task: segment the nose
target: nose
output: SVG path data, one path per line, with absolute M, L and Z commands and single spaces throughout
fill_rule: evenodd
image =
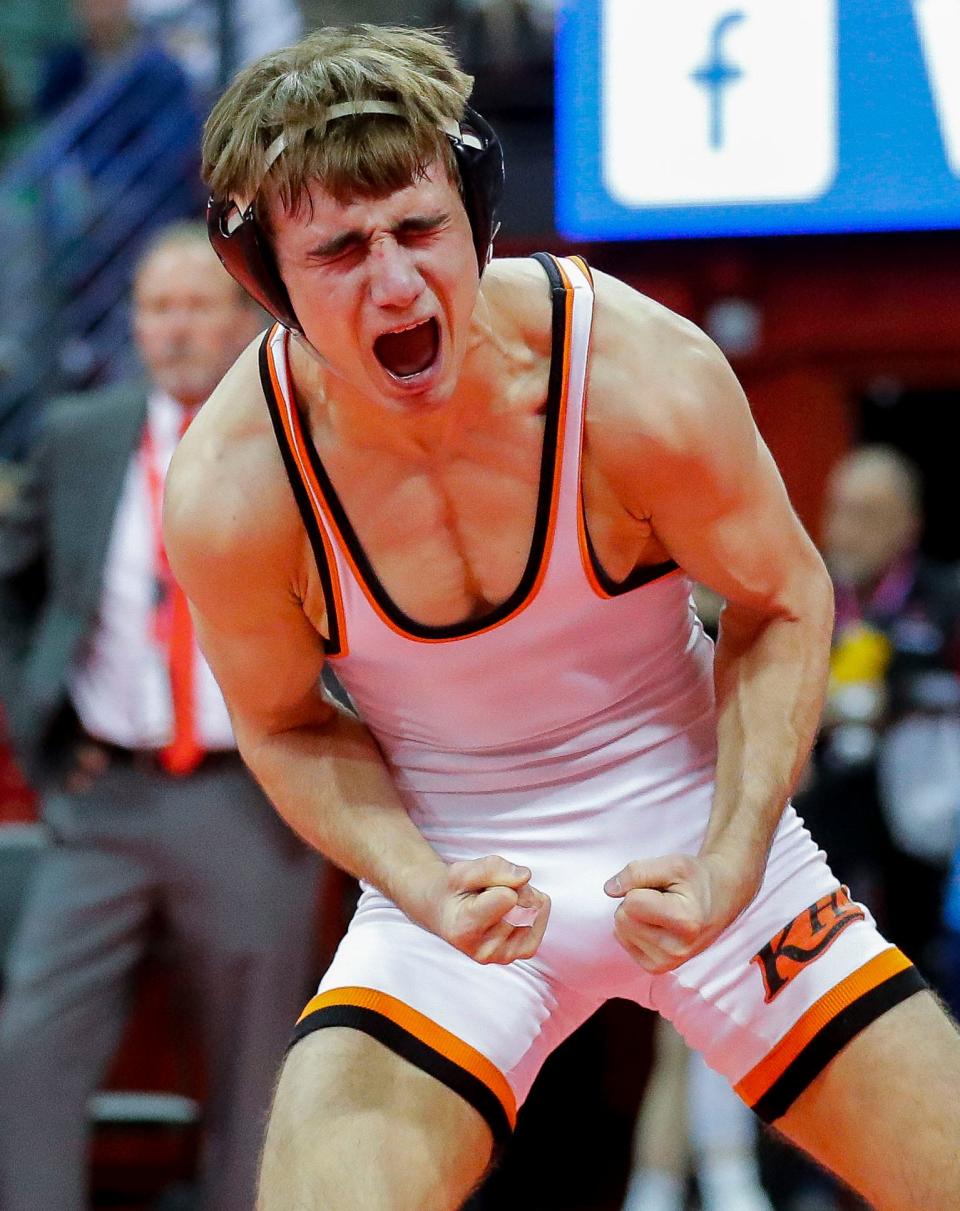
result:
M 168 309 L 163 315 L 162 320 L 164 333 L 169 338 L 182 339 L 192 334 L 198 317 L 195 309 L 185 305 L 179 305 Z
M 401 310 L 408 308 L 415 302 L 424 288 L 424 280 L 416 264 L 412 251 L 402 246 L 391 236 L 385 236 L 372 243 L 369 257 L 370 273 L 370 290 L 372 301 L 379 307 Z

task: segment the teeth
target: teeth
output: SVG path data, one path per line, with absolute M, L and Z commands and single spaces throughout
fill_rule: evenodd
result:
M 415 321 L 403 326 L 400 326 L 386 331 L 381 335 L 388 335 L 399 334 L 413 329 L 429 322 L 429 316 L 428 319 Z

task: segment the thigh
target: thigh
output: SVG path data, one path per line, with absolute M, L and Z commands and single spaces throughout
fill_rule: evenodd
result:
M 291 1049 L 281 1075 L 268 1128 L 261 1169 L 258 1211 L 392 1211 L 452 1211 L 460 1207 L 487 1171 L 494 1140 L 484 1117 L 454 1092 L 371 1037 L 348 1027 L 315 1032 Z
M 960 1034 L 930 993 L 922 993 L 894 1007 L 859 1033 L 798 1098 L 776 1125 L 781 1133 L 839 1175 L 865 1197 L 877 1211 L 914 1211 L 918 1208 L 959 1211 L 960 1200 Z

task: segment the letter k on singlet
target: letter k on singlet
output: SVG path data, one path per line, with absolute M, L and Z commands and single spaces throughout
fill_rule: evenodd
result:
M 824 953 L 844 930 L 855 921 L 865 919 L 864 909 L 850 901 L 846 887 L 837 890 L 821 898 L 799 914 L 755 955 L 751 961 L 757 963 L 764 981 L 766 1003 L 771 1002 L 803 968 Z

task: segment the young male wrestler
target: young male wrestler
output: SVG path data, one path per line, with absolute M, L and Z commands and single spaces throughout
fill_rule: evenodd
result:
M 303 1018 L 280 1079 L 261 1168 L 261 1211 L 457 1208 L 482 1175 L 547 1053 L 608 996 L 626 996 L 662 1011 L 760 1114 L 883 1208 L 960 1207 L 960 1039 L 908 964 L 839 885 L 786 801 L 818 722 L 831 628 L 831 588 L 723 357 L 693 326 L 574 258 L 485 262 L 494 227 L 500 156 L 493 131 L 465 106 L 470 83 L 437 39 L 412 30 L 324 30 L 242 72 L 215 108 L 204 139 L 214 241 L 229 267 L 284 320 L 230 372 L 182 445 L 168 488 L 168 542 L 229 704 L 242 754 L 292 827 L 366 884 L 352 928 Z M 690 576 L 727 599 L 716 660 L 689 604 Z M 330 709 L 317 687 L 328 659 L 355 702 L 361 720 Z

